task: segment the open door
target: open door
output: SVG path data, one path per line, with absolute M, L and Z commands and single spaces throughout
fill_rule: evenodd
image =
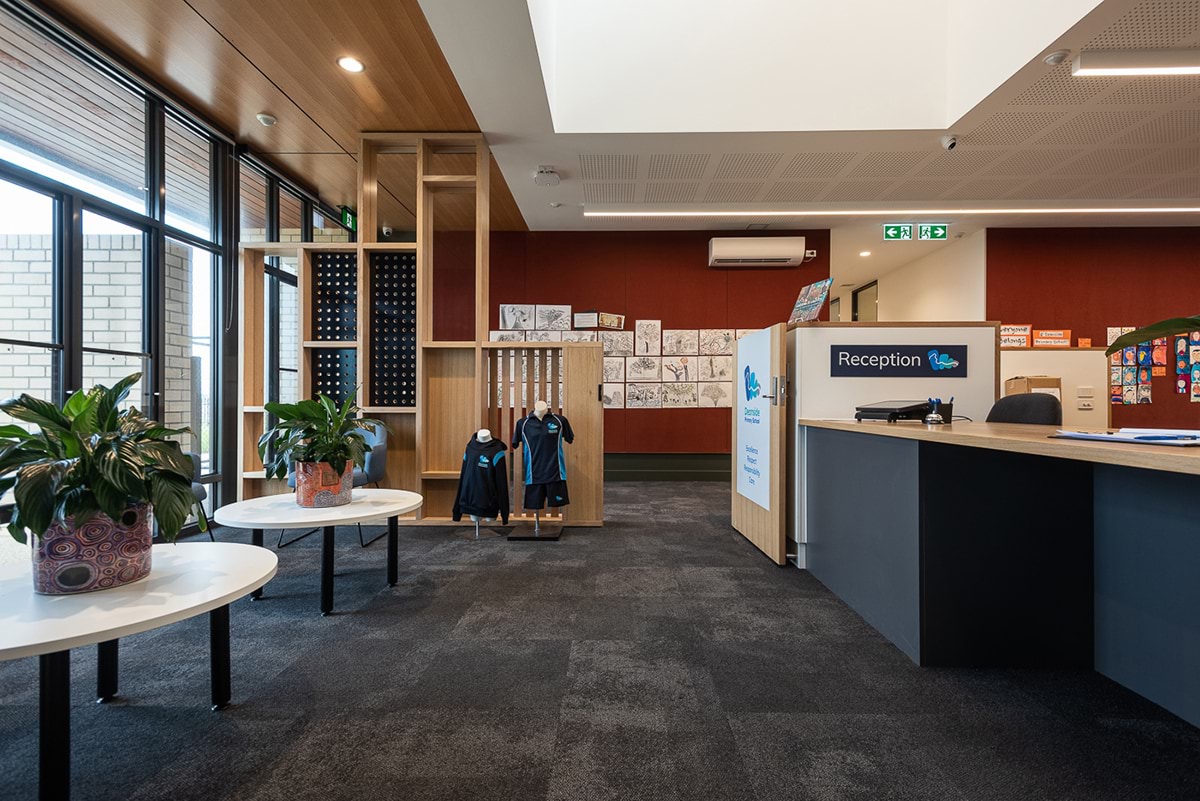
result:
M 733 467 L 731 520 L 734 528 L 780 566 L 786 563 L 785 498 L 783 494 L 786 483 L 787 390 L 786 325 L 779 324 L 745 335 L 735 343 L 735 361 L 732 451 Z

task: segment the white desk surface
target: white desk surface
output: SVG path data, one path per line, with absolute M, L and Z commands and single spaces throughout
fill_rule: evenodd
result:
M 0 661 L 50 653 L 116 639 L 177 622 L 219 608 L 267 583 L 276 574 L 277 556 L 269 549 L 243 544 L 202 542 L 152 545 L 152 570 L 146 578 L 122 587 L 72 595 L 38 595 L 33 592 L 31 563 L 0 565 Z
M 221 525 L 244 529 L 293 528 L 347 525 L 396 516 L 416 510 L 424 503 L 421 494 L 402 490 L 360 488 L 353 490 L 351 504 L 324 508 L 307 508 L 298 506 L 292 493 L 265 496 L 224 506 L 217 510 L 213 516 L 214 520 Z

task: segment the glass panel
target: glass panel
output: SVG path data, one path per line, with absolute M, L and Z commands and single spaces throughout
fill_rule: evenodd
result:
M 42 342 L 55 342 L 53 306 L 53 229 L 54 200 L 50 197 L 0 180 L 0 338 Z
M 267 221 L 266 217 L 267 197 L 267 178 L 245 162 L 240 162 L 239 209 L 240 221 L 239 242 L 260 242 L 267 241 Z
M 855 301 L 856 321 L 865 322 L 872 322 L 877 321 L 878 284 L 873 284 L 855 292 Z
M 165 117 L 165 154 L 166 220 L 168 224 L 206 239 L 212 238 L 211 162 L 211 143 L 209 138 L 195 131 L 169 114 Z
M 82 355 L 83 367 L 83 388 L 88 389 L 97 385 L 111 386 L 123 378 L 135 372 L 141 372 L 144 376 L 132 388 L 122 408 L 137 407 L 145 411 L 148 407 L 148 399 L 144 396 L 146 384 L 145 376 L 149 368 L 148 360 L 140 356 L 118 354 L 96 353 L 85 350 Z
M 296 195 L 286 190 L 281 188 L 279 195 L 279 214 L 280 242 L 299 242 L 303 240 L 302 221 L 302 210 L 301 199 Z
M 280 290 L 279 329 L 278 333 L 279 347 L 279 394 L 281 402 L 293 403 L 299 400 L 298 365 L 299 358 L 298 297 L 297 288 L 281 281 Z
M 840 298 L 835 298 L 830 301 L 830 311 L 829 318 L 831 322 L 838 322 L 841 320 L 840 303 Z
M 313 242 L 351 242 L 350 232 L 340 224 L 340 222 L 329 217 L 318 211 L 314 211 L 313 218 Z
M 55 401 L 58 395 L 57 388 L 60 380 L 58 351 L 49 349 L 0 343 L 0 399 L 7 399 L 26 393 L 44 400 Z M 18 422 L 0 411 L 0 425 Z M 33 424 L 17 423 L 29 430 L 36 428 Z
M 0 157 L 37 173 L 85 191 L 116 204 L 144 213 L 147 205 L 145 166 L 146 113 L 144 97 L 124 87 L 85 61 L 6 14 L 0 16 L 0 144 Z
M 83 327 L 84 341 L 88 346 L 137 353 L 145 352 L 144 342 L 143 249 L 144 240 L 142 231 L 86 210 L 83 215 Z
M 164 354 L 165 385 L 163 389 L 162 422 L 172 428 L 191 427 L 193 434 L 179 438 L 184 450 L 199 454 L 203 473 L 215 472 L 214 398 L 213 325 L 212 293 L 215 257 L 208 251 L 168 239 L 166 245 L 166 333 Z

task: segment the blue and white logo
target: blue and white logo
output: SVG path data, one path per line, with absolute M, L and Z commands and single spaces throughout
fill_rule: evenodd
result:
M 930 368 L 934 371 L 950 370 L 958 366 L 959 362 L 947 354 L 942 354 L 936 349 L 930 349 L 928 355 Z
M 550 433 L 557 433 L 559 429 L 558 425 L 552 421 L 547 424 L 547 431 Z
M 481 455 L 479 458 L 478 466 L 482 468 L 486 468 L 490 467 L 490 462 L 487 456 Z
M 761 388 L 754 372 L 747 366 L 744 371 L 744 380 L 745 396 L 747 401 L 753 400 L 760 396 L 761 392 Z

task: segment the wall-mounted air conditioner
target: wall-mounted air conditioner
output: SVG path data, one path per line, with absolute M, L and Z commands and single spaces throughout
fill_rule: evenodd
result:
M 806 254 L 804 237 L 771 237 L 723 237 L 710 239 L 708 267 L 798 266 L 804 262 Z

